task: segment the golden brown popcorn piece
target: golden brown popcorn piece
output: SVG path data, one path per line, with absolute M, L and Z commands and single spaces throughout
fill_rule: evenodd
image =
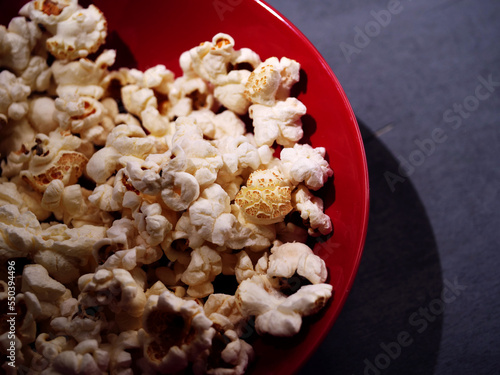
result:
M 249 222 L 260 224 L 271 224 L 283 221 L 285 216 L 292 210 L 291 199 L 291 188 L 285 180 L 280 172 L 276 170 L 256 170 L 248 178 L 246 187 L 242 187 L 235 199 L 235 203 L 242 208 L 244 216 Z
M 62 180 L 65 185 L 71 185 L 76 183 L 78 179 L 82 174 L 88 161 L 88 159 L 82 154 L 78 152 L 68 151 L 63 151 L 53 161 L 40 171 L 24 171 L 21 173 L 23 180 L 31 186 L 35 190 L 43 193 L 51 181 L 57 179 Z

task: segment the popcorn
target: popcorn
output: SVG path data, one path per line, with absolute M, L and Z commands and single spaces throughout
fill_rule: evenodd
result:
M 202 353 L 211 346 L 215 330 L 212 326 L 212 322 L 203 314 L 203 308 L 194 301 L 184 300 L 175 296 L 171 291 L 165 291 L 159 296 L 149 296 L 143 316 L 143 328 L 139 332 L 144 349 L 144 357 L 147 362 L 142 372 L 148 373 L 148 369 L 165 373 L 173 373 L 183 370 Z
M 79 343 L 89 340 L 93 340 L 99 343 L 101 342 L 101 336 L 103 332 L 112 328 L 112 323 L 107 322 L 103 313 L 96 310 L 88 309 L 89 313 L 79 305 L 77 300 L 72 298 L 63 302 L 64 307 L 61 307 L 61 315 L 54 318 L 50 321 L 50 327 L 56 335 L 70 337 L 75 341 Z
M 309 235 L 316 235 L 316 230 L 323 235 L 329 234 L 332 230 L 332 225 L 330 217 L 323 213 L 323 202 L 321 198 L 315 196 L 303 185 L 299 185 L 293 193 L 292 198 L 293 208 L 300 212 L 300 215 L 303 220 L 308 222 L 309 227 L 308 231 Z
M 100 349 L 96 340 L 89 339 L 79 343 L 71 350 L 66 350 L 62 351 L 50 360 L 50 366 L 44 369 L 43 373 L 47 373 L 60 375 L 69 374 L 83 374 L 81 375 L 101 374 L 106 370 L 109 360 L 109 354 L 104 350 Z
M 64 285 L 50 277 L 46 269 L 42 266 L 38 264 L 31 264 L 25 266 L 23 270 L 22 283 L 21 291 L 26 294 L 30 293 L 35 296 L 41 305 L 52 305 L 50 306 L 41 306 L 39 314 L 45 317 L 50 317 L 51 313 L 47 313 L 51 308 L 56 311 L 54 313 L 58 315 L 59 311 L 58 305 L 65 299 L 66 299 L 69 292 Z
M 235 203 L 242 208 L 242 213 L 247 220 L 254 223 L 266 224 L 270 224 L 282 221 L 287 214 L 292 210 L 291 201 L 291 189 L 278 171 L 268 170 L 259 170 L 252 173 L 247 180 L 247 186 L 242 188 L 236 197 Z
M 42 231 L 40 224 L 35 216 L 32 212 L 28 211 L 21 213 L 16 205 L 9 204 L 0 207 L 0 259 L 5 260 L 11 258 L 26 257 L 35 250 L 35 246 L 33 240 L 34 236 L 40 235 Z
M 91 4 L 87 9 L 80 9 L 76 11 L 68 18 L 58 22 L 53 36 L 46 40 L 46 44 L 48 51 L 58 59 L 67 59 L 72 60 L 86 56 L 97 51 L 100 46 L 104 43 L 107 32 L 107 24 L 102 13 L 98 8 Z
M 269 106 L 258 104 L 251 105 L 249 109 L 249 115 L 253 122 L 255 137 L 255 141 L 258 146 L 265 145 L 271 146 L 275 142 L 286 147 L 291 147 L 302 138 L 303 134 L 301 118 L 306 112 L 306 107 L 296 98 L 290 97 L 283 101 L 276 102 L 274 106 Z
M 28 119 L 30 124 L 37 133 L 42 133 L 48 135 L 53 131 L 57 129 L 59 125 L 58 121 L 55 117 L 56 113 L 56 108 L 54 99 L 44 96 L 34 98 L 29 102 Z
M 67 283 L 77 279 L 80 275 L 80 269 L 87 265 L 91 257 L 92 245 L 97 241 L 104 237 L 105 232 L 105 228 L 100 226 L 87 225 L 77 228 L 69 228 L 63 224 L 57 224 L 43 230 L 40 235 L 33 237 L 34 245 L 37 250 L 33 257 L 35 262 L 44 266 L 53 278 L 62 283 Z
M 244 374 L 249 363 L 254 357 L 254 352 L 252 347 L 246 342 L 238 337 L 238 334 L 232 330 L 224 330 L 221 332 L 217 332 L 213 339 L 214 343 L 210 351 L 199 357 L 193 365 L 193 372 L 196 374 L 216 374 L 221 373 L 240 374 Z M 220 352 L 220 347 L 225 347 Z
M 112 312 L 118 313 L 124 311 L 133 316 L 137 317 L 142 315 L 146 301 L 143 289 L 137 283 L 129 272 L 123 269 L 115 269 L 111 270 L 101 269 L 93 274 L 87 274 L 81 277 L 78 281 L 78 286 L 81 292 L 80 297 L 80 303 L 85 307 L 108 305 Z
M 190 57 L 184 57 L 185 60 L 189 60 L 189 65 L 185 64 L 180 64 L 188 75 L 190 70 L 191 70 L 205 80 L 211 83 L 217 83 L 217 80 L 228 73 L 228 65 L 231 61 L 234 53 L 234 39 L 227 34 L 219 33 L 214 36 L 211 42 L 204 42 L 185 53 Z
M 203 306 L 205 315 L 212 320 L 214 314 L 221 315 L 228 319 L 232 329 L 238 332 L 241 330 L 241 326 L 246 322 L 242 315 L 236 299 L 233 295 L 229 295 L 220 293 L 214 293 L 209 295 L 204 305 Z
M 29 61 L 28 65 L 24 70 L 20 72 L 20 77 L 24 82 L 25 84 L 29 86 L 32 92 L 43 92 L 49 89 L 51 82 L 52 72 L 44 58 L 40 56 L 32 56 Z
M 171 142 L 178 147 L 172 148 L 172 153 L 176 156 L 182 152 L 189 157 L 195 168 L 194 176 L 200 185 L 200 187 L 205 187 L 213 184 L 217 177 L 217 173 L 222 166 L 222 159 L 217 148 L 203 138 L 203 133 L 199 128 L 186 117 L 180 118 L 176 121 L 176 131 Z
M 25 258 L 21 289 L 15 304 L 23 313 L 16 330 L 16 360 L 34 374 L 99 373 L 121 374 L 146 373 L 243 374 L 254 357 L 252 346 L 242 339 L 249 319 L 255 318 L 255 333 L 289 337 L 299 332 L 303 316 L 317 313 L 332 295 L 325 264 L 305 243 L 309 237 L 332 232 L 331 221 L 323 211 L 323 201 L 311 192 L 322 187 L 333 172 L 325 159 L 325 148 L 297 144 L 303 134 L 301 119 L 307 109 L 297 98 L 289 97 L 291 88 L 300 79 L 300 64 L 292 59 L 271 57 L 262 62 L 258 54 L 247 48 L 235 49 L 235 40 L 223 32 L 180 55 L 179 63 L 183 74 L 177 77 L 161 63 L 144 71 L 132 68 L 109 71 L 116 58 L 115 50 L 104 50 L 97 55 L 107 33 L 106 19 L 93 4 L 84 9 L 76 0 L 30 0 L 7 27 L 0 26 L 0 168 L 0 259 Z M 305 223 L 292 223 L 287 214 L 297 210 Z M 0 300 L 5 300 L 6 283 L 0 282 Z M 273 148 L 275 142 L 282 151 L 279 159 Z M 296 277 L 301 288 L 290 288 Z M 227 294 L 219 292 L 220 281 L 229 283 L 221 287 Z M 7 341 L 3 333 L 0 346 Z
M 227 76 L 223 79 L 219 79 L 217 85 L 214 90 L 214 97 L 225 107 L 237 114 L 242 115 L 246 113 L 251 103 L 244 94 L 245 90 L 245 85 L 251 74 L 249 70 L 233 70 L 227 74 Z
M 167 163 L 162 170 L 161 183 L 161 197 L 164 203 L 171 209 L 175 211 L 183 211 L 187 209 L 191 203 L 195 201 L 199 197 L 200 191 L 200 184 L 194 176 L 196 169 L 194 164 L 187 158 L 181 149 L 177 156 Z
M 324 261 L 314 253 L 306 244 L 294 242 L 282 244 L 278 242 L 271 249 L 271 254 L 269 257 L 269 265 L 267 271 L 267 275 L 272 277 L 291 278 L 296 273 L 310 281 L 313 284 L 325 283 L 327 276 L 327 270 Z
M 37 23 L 42 25 L 53 33 L 55 33 L 57 24 L 69 18 L 79 7 L 77 0 L 40 0 L 36 1 L 31 1 L 24 5 L 18 13 L 32 20 Z
M 27 99 L 31 92 L 30 87 L 24 84 L 24 81 L 20 78 L 18 78 L 12 73 L 7 70 L 0 71 L 0 125 L 3 125 L 7 123 L 9 119 L 20 120 L 28 113 L 28 106 Z
M 322 147 L 313 148 L 307 144 L 296 144 L 291 148 L 283 148 L 280 154 L 281 164 L 282 169 L 290 182 L 295 186 L 302 182 L 311 190 L 317 190 L 323 186 L 327 179 L 333 175 L 333 171 L 324 158 L 326 150 Z
M 52 75 L 57 86 L 56 91 L 57 95 L 61 97 L 66 94 L 84 96 L 89 96 L 98 100 L 101 99 L 105 92 L 104 88 L 110 83 L 106 80 L 109 74 L 107 68 L 115 63 L 116 51 L 112 50 L 104 50 L 94 62 L 84 57 L 76 61 L 57 60 L 51 65 Z
M 77 148 L 81 143 L 80 139 L 72 136 L 54 131 L 47 136 L 43 134 L 39 134 L 35 140 L 35 145 L 32 150 L 31 159 L 28 165 L 28 169 L 21 172 L 20 174 L 24 181 L 28 183 L 35 191 L 44 192 L 50 182 L 55 179 L 61 180 L 65 186 L 74 184 L 82 174 L 87 163 L 88 159 L 82 154 L 73 150 Z
M 181 281 L 188 285 L 187 294 L 196 298 L 203 298 L 214 292 L 212 283 L 217 275 L 222 272 L 222 264 L 220 255 L 214 250 L 206 246 L 202 246 L 201 248 L 193 250 L 191 254 L 191 260 L 187 268 L 182 275 Z
M 205 109 L 210 110 L 215 106 L 215 100 L 211 92 L 207 83 L 202 79 L 198 77 L 193 77 L 183 76 L 175 79 L 175 80 L 168 94 L 169 105 L 167 108 L 167 114 L 170 119 L 177 117 L 188 116 L 193 111 Z
M 300 64 L 293 60 L 283 57 L 280 61 L 275 57 L 270 57 L 259 65 L 254 70 L 248 79 L 246 84 L 245 95 L 253 104 L 260 104 L 268 106 L 274 105 L 276 100 L 281 100 L 285 99 L 289 96 L 291 87 L 300 79 Z
M 119 335 L 113 334 L 108 335 L 107 337 L 109 344 L 109 348 L 108 350 L 110 358 L 109 365 L 110 374 L 123 375 L 128 375 L 133 374 L 132 369 L 134 359 L 130 352 L 140 348 L 140 344 L 138 338 L 137 331 L 130 330 L 119 333 Z
M 235 297 L 240 301 L 242 311 L 244 316 L 256 315 L 255 328 L 259 334 L 263 334 L 268 333 L 274 336 L 286 337 L 295 335 L 299 332 L 302 322 L 302 317 L 313 314 L 323 307 L 331 296 L 332 286 L 328 284 L 323 284 L 307 285 L 302 287 L 295 293 L 287 297 L 272 287 L 271 281 L 262 275 L 256 275 L 249 279 L 244 280 L 239 286 Z
M 12 19 L 7 28 L 0 24 L 0 67 L 4 67 L 14 71 L 21 71 L 27 68 L 29 62 L 32 48 L 35 43 L 37 38 L 39 38 L 41 33 L 38 27 L 33 22 L 27 22 L 24 17 L 16 17 Z

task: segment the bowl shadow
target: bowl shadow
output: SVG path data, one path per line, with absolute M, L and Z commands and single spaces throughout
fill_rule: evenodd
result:
M 398 161 L 362 121 L 358 119 L 368 163 L 370 190 L 370 214 L 366 241 L 358 272 L 349 296 L 334 326 L 318 349 L 297 374 L 368 374 L 372 375 L 387 374 L 432 374 L 437 360 L 443 323 L 443 310 L 445 304 L 442 299 L 443 283 L 440 261 L 432 228 L 423 205 L 409 177 L 398 175 Z M 400 177 L 397 183 L 390 179 L 395 175 Z

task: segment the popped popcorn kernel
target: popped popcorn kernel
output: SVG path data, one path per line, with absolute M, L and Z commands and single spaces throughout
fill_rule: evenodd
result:
M 285 216 L 292 210 L 291 199 L 291 188 L 285 180 L 280 172 L 275 170 L 257 170 L 250 175 L 247 181 L 247 186 L 242 187 L 235 199 L 235 203 L 242 208 L 244 216 L 250 222 L 261 224 L 271 224 L 283 221 Z

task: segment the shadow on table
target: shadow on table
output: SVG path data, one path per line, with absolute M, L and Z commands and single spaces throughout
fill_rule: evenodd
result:
M 337 321 L 323 343 L 298 374 L 367 374 L 372 375 L 385 374 L 432 374 L 436 363 L 440 342 L 444 309 L 448 295 L 442 300 L 443 284 L 439 257 L 432 228 L 420 199 L 410 180 L 398 174 L 398 161 L 358 118 L 368 161 L 370 189 L 370 215 L 366 242 L 358 273 L 351 292 Z M 393 182 L 395 177 L 399 176 L 398 182 Z M 392 189 L 386 178 L 393 184 Z

